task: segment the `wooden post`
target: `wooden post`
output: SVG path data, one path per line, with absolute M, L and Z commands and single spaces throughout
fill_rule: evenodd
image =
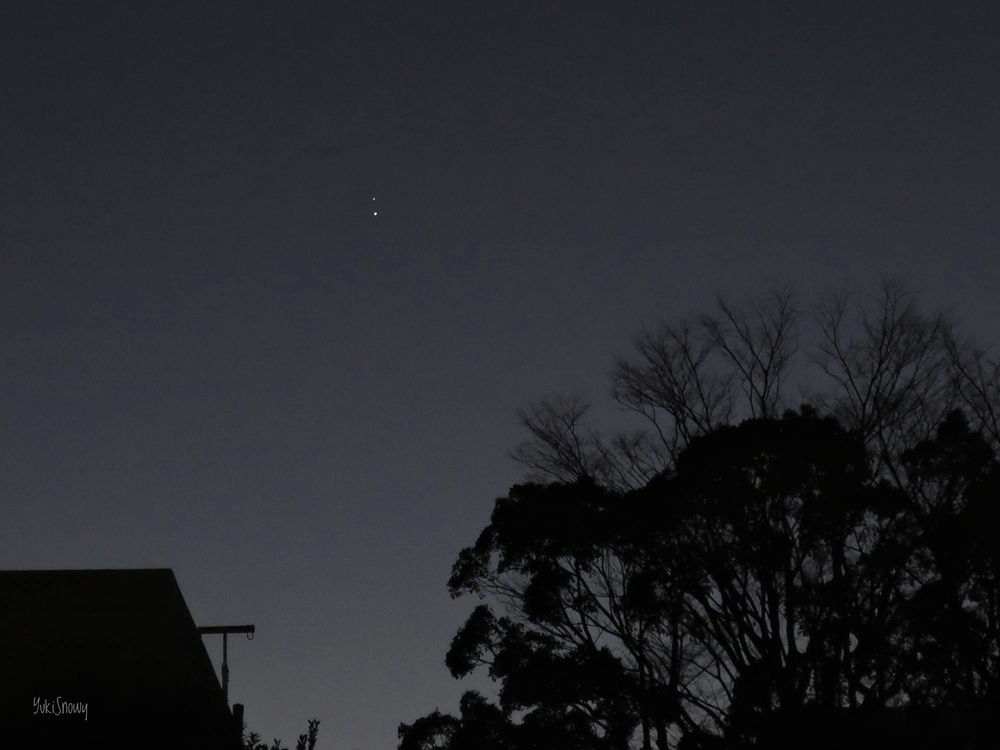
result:
M 228 707 L 228 684 L 229 680 L 228 657 L 228 648 L 227 637 L 229 633 L 242 633 L 247 634 L 247 639 L 251 641 L 256 629 L 251 623 L 250 625 L 232 626 L 214 626 L 198 627 L 198 632 L 203 635 L 208 634 L 221 634 L 223 637 L 223 657 L 221 670 L 222 674 L 222 683 L 224 698 Z

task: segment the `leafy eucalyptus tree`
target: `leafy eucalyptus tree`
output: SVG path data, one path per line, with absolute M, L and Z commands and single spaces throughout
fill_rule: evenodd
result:
M 740 308 L 718 299 L 718 314 L 641 333 L 633 357 L 616 360 L 613 394 L 620 404 L 644 417 L 651 428 L 606 438 L 586 424 L 586 405 L 574 397 L 536 404 L 520 414 L 530 438 L 512 454 L 534 473 L 497 501 L 489 524 L 473 545 L 461 551 L 449 582 L 452 595 L 482 598 L 454 639 L 445 661 L 455 678 L 484 667 L 499 686 L 497 702 L 467 692 L 458 717 L 436 712 L 400 728 L 401 750 L 488 748 L 650 748 L 839 747 L 862 736 L 909 746 L 940 740 L 945 726 L 950 747 L 974 747 L 995 740 L 986 718 L 999 706 L 1000 523 L 995 396 L 1000 366 L 969 341 L 960 342 L 946 315 L 924 316 L 897 282 L 884 281 L 874 305 L 858 307 L 854 327 L 848 325 L 848 296 L 837 295 L 812 309 L 818 342 L 806 356 L 819 370 L 819 387 L 799 390 L 799 410 L 787 410 L 803 315 L 786 289 Z

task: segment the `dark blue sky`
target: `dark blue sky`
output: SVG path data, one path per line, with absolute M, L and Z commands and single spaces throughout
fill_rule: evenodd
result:
M 1000 106 L 997 5 L 983 2 L 621 3 L 58 3 L 24 2 L 4 11 L 0 48 L 0 568 L 172 567 L 198 624 L 255 622 L 259 637 L 231 646 L 232 699 L 246 703 L 250 727 L 292 745 L 310 717 L 320 718 L 322 748 L 389 750 L 398 726 L 434 709 L 451 710 L 466 685 L 450 680 L 442 656 L 472 603 L 449 601 L 445 583 L 458 550 L 475 539 L 499 496 L 523 474 L 505 454 L 521 437 L 514 410 L 555 391 L 583 391 L 611 421 L 606 372 L 644 321 L 708 309 L 716 291 L 738 296 L 791 282 L 808 303 L 828 283 L 868 290 L 881 273 L 906 273 L 928 305 L 953 304 L 969 330 L 991 344 L 1000 333 L 996 296 Z

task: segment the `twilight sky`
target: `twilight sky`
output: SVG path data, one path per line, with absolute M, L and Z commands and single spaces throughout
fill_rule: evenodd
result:
M 310 717 L 320 718 L 323 750 L 391 750 L 397 726 L 437 708 L 453 711 L 466 684 L 450 679 L 442 657 L 473 601 L 450 601 L 445 585 L 453 560 L 487 522 L 493 501 L 523 475 L 506 453 L 521 437 L 514 410 L 558 391 L 581 391 L 606 425 L 619 417 L 609 404 L 607 371 L 644 321 L 708 310 L 716 290 L 738 297 L 790 282 L 808 303 L 828 283 L 869 290 L 880 273 L 906 273 L 927 305 L 952 304 L 968 330 L 990 343 L 1000 340 L 995 271 L 1000 231 L 1000 6 L 992 2 L 347 3 L 175 2 L 13 3 L 0 27 L 0 568 L 171 567 L 198 624 L 256 623 L 258 637 L 231 643 L 231 700 L 245 703 L 250 728 L 292 745 Z M 206 641 L 217 664 L 222 642 Z

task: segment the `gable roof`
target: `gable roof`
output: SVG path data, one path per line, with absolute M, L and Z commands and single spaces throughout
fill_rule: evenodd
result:
M 212 664 L 171 569 L 136 569 L 132 570 L 76 570 L 0 571 L 0 731 L 10 746 L 40 747 L 149 748 L 190 748 L 194 750 L 228 750 L 236 746 L 236 730 Z M 23 746 L 10 741 L 21 738 Z

